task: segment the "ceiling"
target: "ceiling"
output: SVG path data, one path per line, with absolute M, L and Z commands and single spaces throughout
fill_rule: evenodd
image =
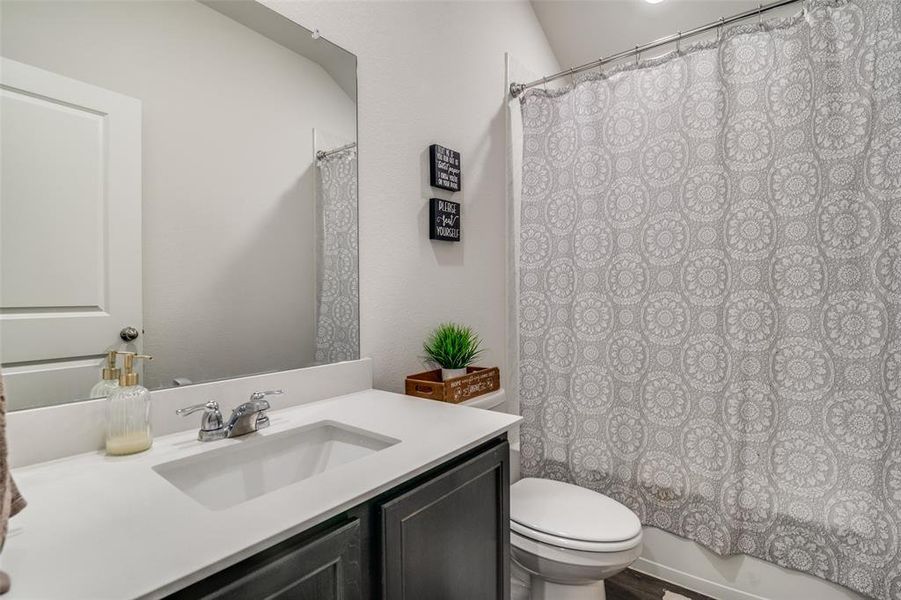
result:
M 653 5 L 644 0 L 530 0 L 562 69 L 574 67 L 683 30 L 687 30 L 750 9 L 757 8 L 760 1 L 766 3 L 773 0 L 665 0 Z M 771 11 L 765 18 L 794 14 L 801 9 L 799 3 Z

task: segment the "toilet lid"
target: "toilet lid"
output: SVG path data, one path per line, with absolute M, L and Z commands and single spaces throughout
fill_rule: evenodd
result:
M 617 542 L 632 539 L 641 532 L 641 524 L 638 518 L 630 509 L 609 497 L 591 490 L 567 483 L 537 478 L 525 478 L 511 485 L 511 520 L 527 528 L 562 538 L 592 542 Z

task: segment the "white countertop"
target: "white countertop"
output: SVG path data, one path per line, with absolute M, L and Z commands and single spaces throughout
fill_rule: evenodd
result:
M 90 600 L 162 597 L 311 527 L 510 429 L 521 417 L 431 401 L 375 390 L 369 390 L 271 412 L 271 427 L 250 436 L 266 436 L 327 419 L 399 439 L 399 443 L 316 476 L 224 510 L 213 511 L 194 501 L 151 469 L 157 464 L 239 443 L 241 439 L 198 443 L 195 430 L 157 438 L 149 451 L 126 457 L 109 457 L 98 451 L 13 470 L 14 477 L 29 506 L 13 519 L 0 564 L 13 580 L 9 600 Z

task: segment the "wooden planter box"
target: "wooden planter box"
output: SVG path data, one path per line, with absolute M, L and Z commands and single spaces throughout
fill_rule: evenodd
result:
M 467 374 L 442 382 L 440 369 L 420 373 L 408 376 L 405 381 L 405 394 L 450 403 L 459 403 L 500 389 L 499 368 L 467 367 Z

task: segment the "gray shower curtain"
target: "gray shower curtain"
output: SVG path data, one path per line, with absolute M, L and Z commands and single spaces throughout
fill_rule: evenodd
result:
M 634 509 L 644 523 L 687 537 L 721 554 L 744 553 L 825 578 L 877 599 L 901 598 L 901 153 L 901 3 L 889 0 L 811 1 L 798 17 L 735 27 L 673 55 L 588 78 L 569 90 L 526 92 L 522 99 L 524 153 L 517 297 L 523 474 L 569 481 L 606 493 Z
M 356 149 L 349 149 L 318 159 L 319 174 L 317 200 L 317 297 L 315 361 L 322 364 L 359 359 L 358 229 L 357 176 Z

